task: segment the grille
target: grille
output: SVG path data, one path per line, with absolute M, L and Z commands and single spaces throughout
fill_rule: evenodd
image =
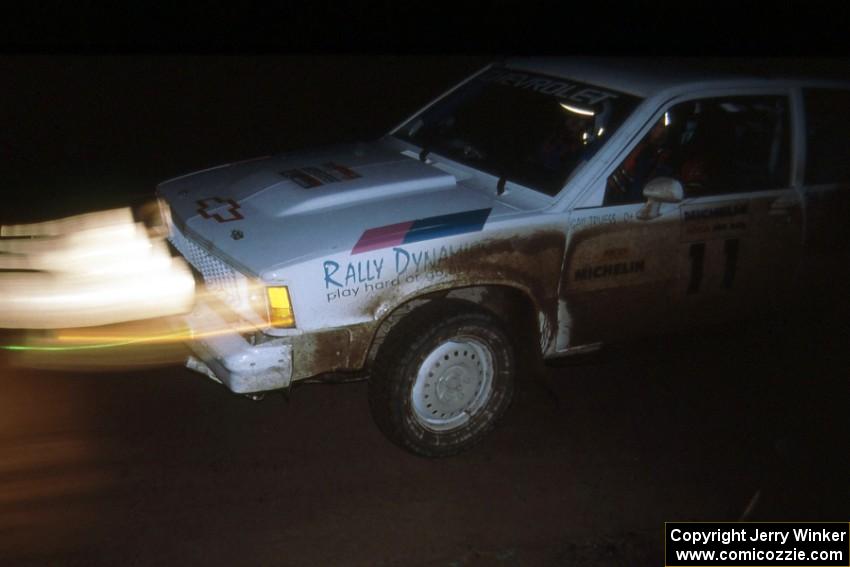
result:
M 169 240 L 186 260 L 202 275 L 206 288 L 233 308 L 240 309 L 244 308 L 247 286 L 247 278 L 185 236 L 176 226 L 173 226 Z

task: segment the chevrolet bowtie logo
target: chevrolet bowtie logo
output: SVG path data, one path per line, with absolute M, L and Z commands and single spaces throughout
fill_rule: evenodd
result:
M 232 199 L 223 199 L 219 197 L 212 197 L 208 198 L 197 200 L 199 207 L 197 211 L 204 219 L 213 219 L 219 222 L 227 222 L 244 219 L 243 215 L 238 211 L 241 205 Z M 218 213 L 210 214 L 207 209 L 214 208 L 218 208 L 222 205 L 229 205 L 224 216 Z

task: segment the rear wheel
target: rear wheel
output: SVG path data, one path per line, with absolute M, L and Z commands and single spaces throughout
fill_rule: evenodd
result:
M 370 380 L 369 395 L 371 412 L 378 426 L 392 441 L 417 454 L 428 456 L 446 456 L 460 452 L 478 441 L 488 433 L 506 410 L 511 401 L 515 371 L 514 347 L 500 320 L 489 312 L 470 303 L 453 300 L 442 300 L 429 303 L 413 311 L 392 329 L 378 352 Z

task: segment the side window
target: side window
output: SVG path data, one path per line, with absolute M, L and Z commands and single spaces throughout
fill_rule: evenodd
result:
M 686 197 L 755 191 L 787 187 L 789 183 L 790 163 L 790 140 L 787 97 L 778 96 L 742 96 L 704 99 L 684 102 L 670 108 L 608 178 L 603 206 L 644 202 L 643 187 L 654 177 L 673 177 L 682 183 Z
M 850 183 L 850 92 L 830 89 L 804 89 L 807 135 L 806 169 L 804 178 L 807 185 L 814 185 L 840 183 Z

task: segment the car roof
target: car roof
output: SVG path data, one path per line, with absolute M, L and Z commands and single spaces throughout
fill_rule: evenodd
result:
M 666 90 L 697 85 L 744 83 L 748 85 L 768 85 L 777 81 L 786 82 L 790 80 L 812 85 L 850 88 L 850 64 L 846 61 L 813 60 L 809 62 L 798 60 L 764 59 L 759 60 L 730 58 L 720 59 L 660 57 L 656 58 L 606 57 L 537 57 L 533 58 L 513 58 L 505 61 L 507 67 L 567 78 L 646 98 Z

